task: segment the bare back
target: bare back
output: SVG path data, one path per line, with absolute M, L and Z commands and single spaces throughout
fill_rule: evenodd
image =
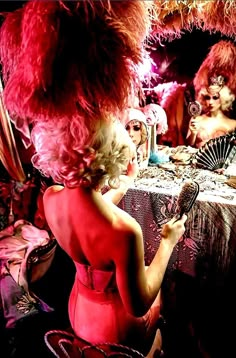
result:
M 126 344 L 145 352 L 149 350 L 155 335 L 157 321 L 159 314 L 159 306 L 155 306 L 143 317 L 136 317 L 135 312 L 143 300 L 147 288 L 145 272 L 143 240 L 140 226 L 132 217 L 112 203 L 104 200 L 102 194 L 89 189 L 88 190 L 80 188 L 70 189 L 55 186 L 50 188 L 45 192 L 44 199 L 45 215 L 51 229 L 59 244 L 75 262 L 77 272 L 69 301 L 69 314 L 72 327 L 77 335 L 93 343 L 104 341 L 109 341 Z M 102 277 L 114 277 L 115 286 L 112 286 L 112 292 L 98 292 L 93 289 L 86 288 L 80 279 L 81 268 L 85 273 L 87 266 L 89 269 L 88 273 L 95 272 L 95 276 L 99 278 L 99 285 Z
M 98 268 L 103 269 L 110 267 L 115 258 L 112 256 L 118 251 L 113 249 L 117 244 L 122 247 L 122 241 L 130 230 L 141 234 L 141 230 L 137 222 L 126 213 L 118 208 L 114 204 L 105 202 L 100 193 L 94 193 L 90 190 L 87 191 L 79 188 L 70 189 L 54 186 L 46 191 L 44 198 L 45 214 L 50 227 L 59 244 L 75 262 L 87 263 Z

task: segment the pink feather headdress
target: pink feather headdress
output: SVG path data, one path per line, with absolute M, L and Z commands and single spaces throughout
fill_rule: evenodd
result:
M 137 81 L 135 67 L 142 59 L 142 46 L 150 25 L 150 2 L 146 2 L 133 0 L 129 1 L 92 0 L 80 1 L 45 1 L 36 0 L 27 2 L 21 9 L 8 14 L 0 30 L 0 57 L 2 66 L 4 83 L 4 102 L 12 117 L 17 116 L 31 121 L 39 119 L 45 120 L 65 117 L 69 119 L 75 116 L 91 119 L 105 119 L 116 112 L 125 108 L 133 83 Z
M 236 46 L 230 41 L 222 40 L 212 46 L 207 56 L 201 65 L 198 71 L 195 76 L 193 81 L 196 93 L 198 93 L 202 88 L 206 88 L 210 85 L 213 84 L 220 86 L 227 85 L 234 94 L 236 94 L 236 78 L 235 74 L 236 68 Z

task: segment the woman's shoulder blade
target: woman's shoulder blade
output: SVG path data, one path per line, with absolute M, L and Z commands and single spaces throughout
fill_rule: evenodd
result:
M 141 226 L 139 224 L 134 218 L 127 213 L 123 211 L 122 210 L 121 216 L 120 214 L 118 218 L 116 215 L 113 225 L 117 229 L 131 235 L 133 234 L 134 236 L 142 234 Z

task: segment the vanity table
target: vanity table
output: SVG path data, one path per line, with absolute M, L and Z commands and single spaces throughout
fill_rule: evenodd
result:
M 189 165 L 179 165 L 173 170 L 168 170 L 157 167 L 149 167 L 142 170 L 133 187 L 129 189 L 127 193 L 121 202 L 120 207 L 126 211 L 138 221 L 143 231 L 145 254 L 145 263 L 148 265 L 154 256 L 160 242 L 160 234 L 163 224 L 170 220 L 175 213 L 177 197 L 184 181 L 191 178 L 199 183 L 200 191 L 198 198 L 188 215 L 185 233 L 174 250 L 168 266 L 162 288 L 163 302 L 163 313 L 166 319 L 166 326 L 163 334 L 164 344 L 164 349 L 168 358 L 227 358 L 236 356 L 236 347 L 234 347 L 234 329 L 231 333 L 230 323 L 234 323 L 236 318 L 236 297 L 234 290 L 236 275 L 236 189 L 226 184 L 227 178 L 223 175 L 206 170 L 194 168 Z M 235 350 L 233 355 L 227 355 L 226 351 Z

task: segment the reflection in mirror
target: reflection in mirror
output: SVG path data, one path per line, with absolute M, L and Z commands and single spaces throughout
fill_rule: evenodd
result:
M 189 124 L 189 128 L 187 138 L 189 145 L 199 148 L 211 139 L 216 138 L 236 130 L 236 121 L 231 115 L 232 105 L 235 99 L 236 87 L 235 76 L 236 54 L 236 46 L 230 41 L 224 41 L 222 40 L 212 46 L 209 52 L 195 76 L 193 82 L 195 89 L 196 98 L 202 107 L 202 112 L 197 116 L 192 117 Z
M 146 124 L 137 120 L 130 120 L 126 125 L 126 127 L 125 127 L 129 134 L 132 139 L 132 140 L 137 147 L 145 143 L 147 139 L 148 135 L 147 132 L 147 128 Z
M 172 147 L 176 147 L 180 145 L 189 145 L 188 140 L 186 140 L 189 122 L 192 116 L 188 113 L 188 104 L 195 101 L 197 99 L 193 82 L 195 75 L 209 52 L 210 48 L 221 40 L 229 40 L 235 43 L 231 36 L 227 37 L 223 32 L 217 32 L 207 31 L 209 21 L 205 24 L 204 29 L 194 27 L 190 30 L 185 28 L 184 24 L 180 21 L 178 26 L 183 26 L 181 30 L 181 36 L 174 37 L 170 40 L 166 32 L 166 28 L 163 27 L 163 37 L 161 41 L 157 39 L 150 49 L 150 55 L 156 65 L 153 69 L 157 75 L 150 85 L 152 91 L 146 92 L 146 103 L 155 103 L 159 104 L 165 109 L 168 119 L 168 130 L 164 135 L 159 138 L 158 144 L 168 145 Z M 232 113 L 231 118 L 236 118 L 236 102 L 232 104 Z M 224 54 L 218 64 L 221 64 L 225 55 L 225 51 L 220 51 L 219 54 Z M 183 15 L 188 14 L 192 11 L 192 7 L 187 10 Z M 170 18 L 172 13 L 168 16 L 168 24 L 171 24 Z M 198 8 L 198 2 L 194 2 L 193 6 Z M 226 27 L 226 23 L 222 21 L 221 25 Z M 224 12 L 222 8 L 221 12 L 222 16 Z M 231 69 L 233 65 L 233 61 L 231 61 Z M 176 12 L 174 16 L 179 16 Z M 206 12 L 205 16 L 210 16 Z M 194 21 L 194 16 L 191 20 Z M 186 2 L 186 9 L 188 7 Z
M 148 128 L 146 122 L 146 118 L 143 112 L 139 109 L 133 108 L 129 108 L 126 112 L 125 123 L 125 127 L 129 135 L 136 147 L 137 151 L 137 156 L 138 162 L 140 167 L 146 167 L 148 164 L 149 155 L 148 142 Z

